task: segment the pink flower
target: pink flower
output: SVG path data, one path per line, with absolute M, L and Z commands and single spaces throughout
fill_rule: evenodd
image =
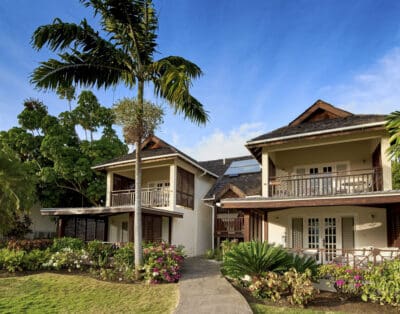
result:
M 341 279 L 336 281 L 336 285 L 339 287 L 343 286 L 345 283 L 345 281 Z
M 354 280 L 358 281 L 362 279 L 363 278 L 359 275 L 355 275 L 354 278 Z
M 356 288 L 360 288 L 362 285 L 362 283 L 356 283 L 355 286 Z

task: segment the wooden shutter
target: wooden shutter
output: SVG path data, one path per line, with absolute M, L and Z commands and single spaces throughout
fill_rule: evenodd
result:
M 68 237 L 75 237 L 75 217 L 67 217 L 62 219 L 66 220 L 65 221 L 64 233 L 63 236 Z
M 177 205 L 185 206 L 186 207 L 194 209 L 194 174 L 191 173 L 179 167 L 177 169 L 177 196 L 176 194 L 177 201 Z
M 354 247 L 354 218 L 352 217 L 343 217 L 342 220 L 342 248 L 345 249 L 353 249 Z
M 388 246 L 393 247 L 400 247 L 400 207 L 395 207 L 393 208 L 388 208 L 387 211 L 387 224 L 388 242 Z
M 162 239 L 162 217 L 160 216 L 147 215 L 143 215 L 143 240 L 146 242 L 160 242 Z
M 303 218 L 292 218 L 292 247 L 295 248 L 303 248 Z

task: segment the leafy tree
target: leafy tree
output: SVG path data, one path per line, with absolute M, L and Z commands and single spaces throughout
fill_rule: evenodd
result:
M 57 88 L 56 92 L 58 95 L 60 99 L 66 99 L 68 102 L 68 106 L 70 112 L 72 109 L 71 103 L 75 98 L 75 87 L 71 85 L 69 86 L 65 86 L 61 85 Z
M 400 159 L 400 111 L 396 111 L 387 116 L 386 121 L 386 128 L 390 136 L 390 144 L 391 144 L 388 150 L 388 154 L 392 157 L 396 159 Z
M 15 153 L 5 146 L 1 146 L 0 149 L 0 231 L 3 233 L 9 230 L 16 215 L 22 214 L 27 211 L 32 206 L 36 199 L 35 188 L 35 179 L 31 174 L 28 169 L 17 157 Z
M 127 144 L 135 144 L 136 141 L 139 135 L 142 141 L 154 133 L 155 129 L 163 122 L 163 117 L 164 113 L 162 108 L 159 106 L 147 101 L 143 102 L 142 114 L 141 114 L 137 99 L 125 98 L 113 106 L 113 108 L 116 118 L 116 123 L 122 125 L 124 137 Z
M 176 112 L 181 112 L 186 117 L 199 124 L 206 123 L 208 116 L 201 103 L 189 93 L 192 80 L 199 77 L 202 73 L 200 68 L 195 64 L 179 56 L 171 56 L 155 60 L 158 19 L 151 0 L 82 0 L 85 6 L 93 8 L 94 14 L 100 17 L 101 33 L 92 28 L 85 19 L 78 24 L 64 22 L 57 18 L 52 24 L 41 26 L 34 31 L 32 42 L 35 49 L 41 49 L 46 45 L 50 50 L 59 52 L 59 59 L 50 59 L 41 63 L 33 72 L 31 82 L 39 88 L 56 90 L 60 86 L 82 85 L 108 88 L 122 83 L 131 89 L 137 87 L 138 119 L 140 125 L 143 119 L 144 93 L 145 83 L 151 83 L 155 94 L 168 102 Z M 135 208 L 135 263 L 138 275 L 139 267 L 142 263 L 142 245 L 141 178 L 141 153 L 140 148 L 142 136 L 139 131 L 135 141 L 136 151 L 135 182 L 136 189 Z M 102 32 L 108 37 L 101 37 Z

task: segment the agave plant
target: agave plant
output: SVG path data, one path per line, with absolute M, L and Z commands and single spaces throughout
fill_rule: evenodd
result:
M 297 272 L 301 273 L 305 273 L 307 269 L 309 269 L 313 278 L 314 277 L 316 276 L 318 272 L 318 265 L 315 259 L 311 257 L 307 256 L 301 256 L 294 254 L 289 254 L 290 258 L 289 260 L 290 264 L 290 268 L 294 268 Z
M 234 278 L 240 278 L 246 275 L 259 277 L 270 271 L 275 272 L 283 272 L 290 268 L 291 257 L 287 251 L 283 247 L 263 242 L 252 241 L 250 242 L 246 242 L 240 243 L 225 254 L 222 269 L 223 273 L 228 276 Z

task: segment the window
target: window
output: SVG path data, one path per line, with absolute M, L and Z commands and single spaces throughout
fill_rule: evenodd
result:
M 194 174 L 191 173 L 179 167 L 177 169 L 177 187 L 176 204 L 190 208 L 194 209 Z

